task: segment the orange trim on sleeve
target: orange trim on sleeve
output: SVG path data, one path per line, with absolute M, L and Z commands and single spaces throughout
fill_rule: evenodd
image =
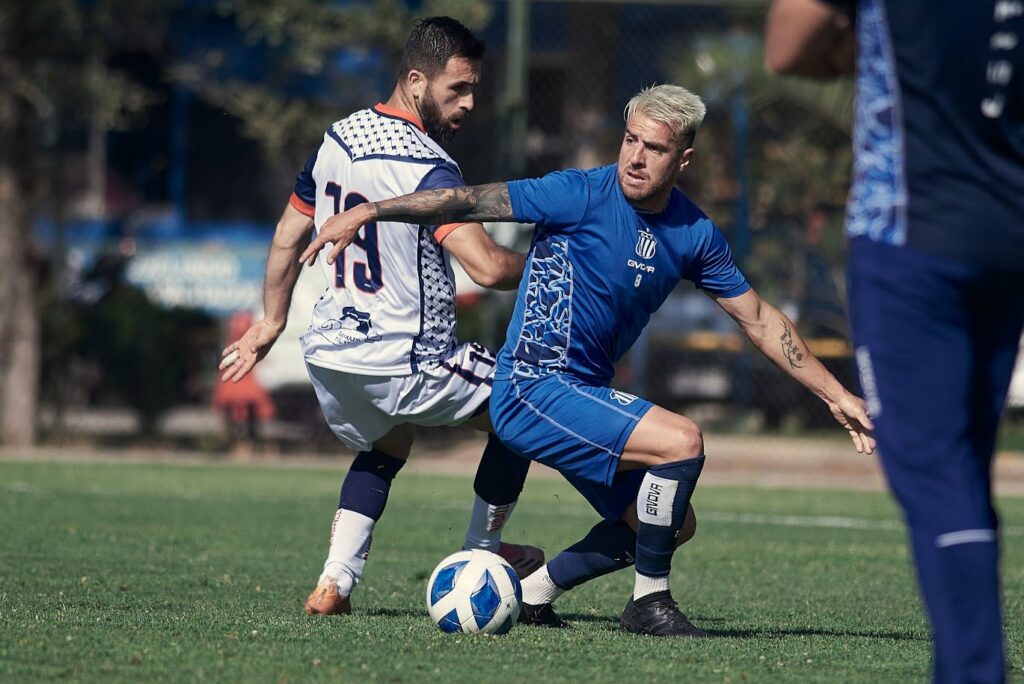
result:
M 459 223 L 452 223 L 439 226 L 437 228 L 433 233 L 436 241 L 440 243 L 453 231 L 457 228 L 469 222 L 461 222 Z
M 313 218 L 315 214 L 315 207 L 307 203 L 303 200 L 295 193 L 293 192 L 288 200 L 291 206 L 301 213 L 311 218 Z
M 420 119 L 413 114 L 401 109 L 387 105 L 388 104 L 378 103 L 372 108 L 376 111 L 381 114 L 402 119 L 413 124 L 422 131 L 426 133 L 425 128 Z

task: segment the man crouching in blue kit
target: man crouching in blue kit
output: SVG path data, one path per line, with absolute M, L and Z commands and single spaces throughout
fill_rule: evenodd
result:
M 668 580 L 674 548 L 693 535 L 695 521 L 689 502 L 705 461 L 702 431 L 692 420 L 610 387 L 614 363 L 630 349 L 648 321 L 682 279 L 693 281 L 731 315 L 763 354 L 822 399 L 851 436 L 858 451 L 871 453 L 875 447 L 863 401 L 846 390 L 808 350 L 789 319 L 755 293 L 736 266 L 725 239 L 709 219 L 673 185 L 692 159 L 694 136 L 706 113 L 701 99 L 680 86 L 664 85 L 641 91 L 625 107 L 626 128 L 617 164 L 590 170 L 565 170 L 536 179 L 424 192 L 357 207 L 329 219 L 301 258 L 309 262 L 330 241 L 329 263 L 348 245 L 361 226 L 376 219 L 438 224 L 462 220 L 535 222 L 536 228 L 506 341 L 498 356 L 490 407 L 496 433 L 511 450 L 559 470 L 587 499 L 603 518 L 589 533 L 524 582 L 522 622 L 556 627 L 565 626 L 550 605 L 560 594 L 587 581 L 636 563 L 635 587 L 619 622 L 629 632 L 675 637 L 703 636 L 704 632 L 690 623 L 670 596 Z

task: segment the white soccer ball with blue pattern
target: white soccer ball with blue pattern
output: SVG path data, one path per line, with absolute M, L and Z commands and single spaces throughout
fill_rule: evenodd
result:
M 431 618 L 440 629 L 446 632 L 497 634 L 507 633 L 517 621 L 521 609 L 522 591 L 519 579 L 511 566 L 496 554 L 481 550 L 469 550 L 455 553 L 442 560 L 432 573 L 427 586 L 427 607 Z

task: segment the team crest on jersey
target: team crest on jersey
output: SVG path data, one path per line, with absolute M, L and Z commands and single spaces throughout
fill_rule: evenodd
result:
M 340 318 L 330 319 L 317 326 L 315 330 L 333 344 L 341 345 L 358 342 L 376 342 L 381 339 L 381 335 L 374 331 L 370 314 L 359 310 L 354 307 L 347 306 L 342 309 L 342 314 Z
M 643 259 L 649 259 L 655 256 L 656 251 L 657 241 L 653 234 L 643 228 L 638 231 L 638 237 L 634 252 Z
M 620 404 L 625 406 L 630 404 L 638 398 L 633 395 L 618 390 L 612 389 L 610 391 L 610 397 Z

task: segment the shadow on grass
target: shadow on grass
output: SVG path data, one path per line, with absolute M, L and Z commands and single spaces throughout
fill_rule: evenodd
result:
M 927 637 L 908 632 L 851 630 L 839 628 L 830 629 L 804 628 L 738 629 L 717 629 L 712 625 L 724 622 L 724 618 L 695 617 L 693 621 L 713 638 L 768 639 L 783 639 L 798 636 L 816 636 L 842 638 L 860 638 L 902 641 L 927 641 Z M 576 624 L 587 624 L 605 631 L 621 631 L 618 618 L 584 613 L 565 613 L 559 615 L 571 625 Z M 413 618 L 420 619 L 424 616 L 424 612 L 416 609 L 378 608 L 368 608 L 359 612 L 369 617 Z M 538 626 L 537 630 L 547 630 Z
M 709 637 L 738 638 L 780 639 L 796 636 L 816 636 L 850 638 L 850 637 L 902 641 L 927 641 L 926 637 L 904 632 L 878 631 L 864 631 L 837 629 L 796 628 L 798 629 L 768 629 L 764 630 L 750 629 L 745 630 L 741 629 L 732 630 L 726 629 L 706 629 Z M 704 625 L 702 621 L 698 621 L 697 625 Z
M 732 638 L 742 638 L 779 639 L 797 636 L 852 637 L 903 641 L 928 641 L 926 637 L 907 632 L 889 631 L 874 631 L 852 630 L 838 628 L 834 629 L 798 628 L 787 629 L 783 628 L 761 629 L 717 629 L 712 625 L 726 621 L 722 618 L 694 617 L 694 623 L 706 631 L 709 637 Z M 559 615 L 571 624 L 576 623 L 585 623 L 615 631 L 620 629 L 618 618 L 582 613 L 567 613 Z
M 364 608 L 359 610 L 360 615 L 371 617 L 390 617 L 413 618 L 422 618 L 426 616 L 426 611 L 422 609 L 407 609 L 385 608 Z

